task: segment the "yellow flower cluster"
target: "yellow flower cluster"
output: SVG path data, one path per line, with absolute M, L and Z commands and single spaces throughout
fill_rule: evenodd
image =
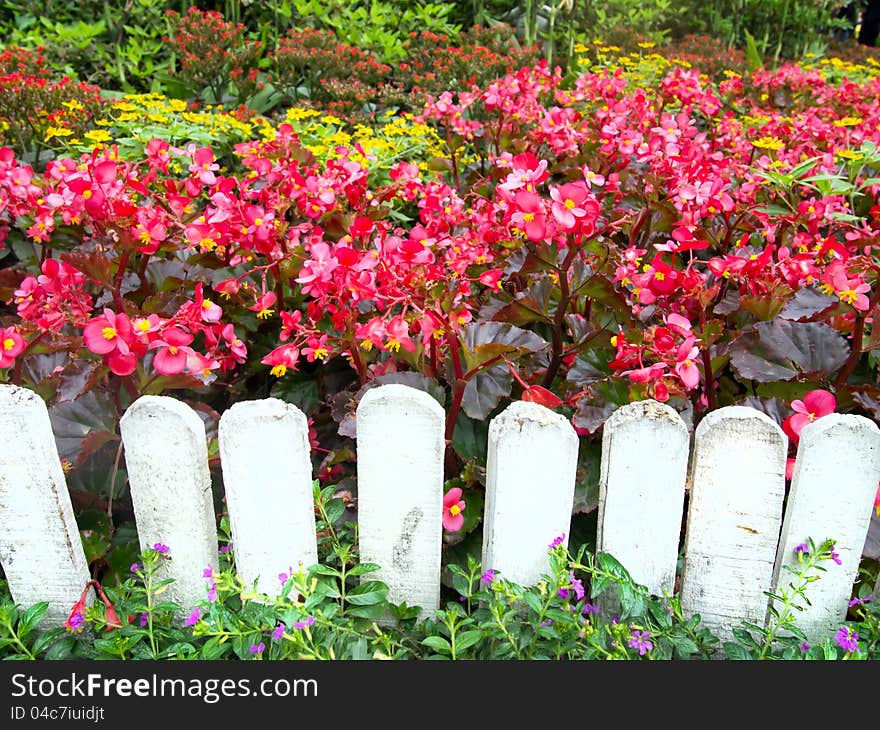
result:
M 320 161 L 339 158 L 343 153 L 337 148 L 345 148 L 349 153 L 349 158 L 366 166 L 372 171 L 386 173 L 396 162 L 409 161 L 419 165 L 421 171 L 427 171 L 427 159 L 443 155 L 442 142 L 433 129 L 427 125 L 416 122 L 412 115 L 394 115 L 390 113 L 379 120 L 375 128 L 360 124 L 348 128 L 340 118 L 311 109 L 295 107 L 287 110 L 284 121 L 290 125 L 304 146 Z M 274 137 L 274 130 L 268 128 L 262 131 L 264 137 Z M 362 151 L 357 151 L 356 144 Z
M 110 103 L 104 117 L 95 120 L 96 128 L 84 134 L 82 140 L 72 138 L 73 132 L 64 126 L 50 127 L 44 134 L 46 141 L 55 140 L 75 152 L 86 152 L 106 144 L 117 144 L 122 158 L 142 155 L 144 146 L 153 138 L 161 138 L 178 147 L 193 142 L 200 145 L 233 144 L 251 139 L 271 127 L 267 119 L 258 116 L 245 120 L 218 107 L 209 106 L 198 110 L 190 110 L 185 101 L 166 97 L 157 93 L 125 95 Z M 77 102 L 68 105 L 72 112 L 76 110 Z

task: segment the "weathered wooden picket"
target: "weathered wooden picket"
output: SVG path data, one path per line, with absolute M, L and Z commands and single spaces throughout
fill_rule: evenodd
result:
M 762 624 L 767 619 L 768 595 L 791 577 L 782 566 L 796 562 L 795 546 L 807 540 L 835 539 L 842 565 L 830 567 L 812 587 L 811 605 L 798 622 L 810 637 L 823 637 L 844 619 L 868 528 L 880 472 L 880 431 L 873 421 L 855 415 L 829 415 L 806 427 L 802 433 L 789 497 L 784 504 L 787 438 L 776 423 L 755 409 L 733 405 L 708 414 L 694 431 L 692 459 L 688 429 L 674 409 L 650 400 L 619 407 L 603 428 L 597 546 L 617 557 L 638 581 L 658 595 L 674 590 L 686 487 L 690 483 L 681 575 L 682 604 L 687 612 L 699 612 L 705 624 L 723 638 L 743 619 Z M 430 611 L 439 607 L 440 594 L 444 411 L 429 394 L 400 384 L 369 389 L 357 409 L 358 518 L 361 559 L 379 564 L 391 598 Z M 294 405 L 270 399 L 238 403 L 221 416 L 218 442 L 238 572 L 270 595 L 281 587 L 276 575 L 317 561 L 307 420 Z M 10 385 L 0 385 L 0 558 L 14 599 L 22 605 L 50 601 L 46 623 L 62 623 L 90 578 L 45 405 L 35 393 Z M 141 547 L 160 542 L 170 546 L 172 558 L 164 568 L 174 581 L 171 597 L 187 609 L 205 597 L 204 566 L 217 565 L 218 545 L 203 422 L 188 406 L 170 397 L 142 396 L 125 412 L 120 427 Z M 548 565 L 548 543 L 569 531 L 579 439 L 565 418 L 535 403 L 515 402 L 490 423 L 482 563 L 519 582 L 532 584 Z

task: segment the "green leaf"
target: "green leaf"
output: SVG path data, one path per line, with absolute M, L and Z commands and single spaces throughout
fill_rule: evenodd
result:
M 345 597 L 347 602 L 351 604 L 361 606 L 378 604 L 384 602 L 388 592 L 388 586 L 380 581 L 367 581 L 362 583 L 347 593 Z
M 699 647 L 689 637 L 673 636 L 668 637 L 672 643 L 676 653 L 681 658 L 687 658 L 690 656 L 699 652 Z
M 746 39 L 746 59 L 748 67 L 750 71 L 755 71 L 763 66 L 763 60 L 756 44 L 755 39 L 749 31 L 744 28 L 743 32 Z
M 485 466 L 488 449 L 488 422 L 483 419 L 473 419 L 465 414 L 461 414 L 456 421 L 452 442 L 452 446 L 456 454 L 465 462 L 473 460 L 481 466 Z
M 737 643 L 731 642 L 725 642 L 723 646 L 726 657 L 730 660 L 751 660 L 752 658 L 747 649 Z
M 110 548 L 113 529 L 108 515 L 104 511 L 95 509 L 84 509 L 77 516 L 77 522 L 79 526 L 80 535 L 87 562 L 91 563 L 105 556 Z
M 322 564 L 317 564 L 309 567 L 309 574 L 328 576 L 338 578 L 342 578 L 342 573 L 338 570 Z
M 270 396 L 295 405 L 306 414 L 311 413 L 321 401 L 321 397 L 318 380 L 312 376 L 305 376 L 298 378 L 293 375 L 288 375 L 277 380 L 273 385 L 270 391 Z
M 386 605 L 380 603 L 380 604 L 361 606 L 357 606 L 346 609 L 346 615 L 354 617 L 375 619 L 383 615 L 387 607 Z
M 421 644 L 429 647 L 444 654 L 451 654 L 451 646 L 448 640 L 440 636 L 429 636 L 422 640 Z
M 45 614 L 49 607 L 49 603 L 44 601 L 34 604 L 23 612 L 19 619 L 17 629 L 18 637 L 23 638 L 30 634 Z
M 376 571 L 380 569 L 380 565 L 373 563 L 360 563 L 347 571 L 347 576 L 357 576 Z
M 478 630 L 470 630 L 456 635 L 456 640 L 455 642 L 457 654 L 474 645 L 482 638 L 482 631 Z

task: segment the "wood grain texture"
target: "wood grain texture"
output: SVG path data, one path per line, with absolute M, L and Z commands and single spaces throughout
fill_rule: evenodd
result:
M 778 425 L 766 415 L 748 407 L 730 406 L 708 413 L 696 428 L 692 485 L 687 520 L 681 593 L 682 607 L 687 614 L 699 613 L 703 624 L 723 639 L 732 638 L 731 630 L 745 620 L 761 625 L 765 623 L 768 601 L 765 592 L 770 590 L 782 516 L 787 438 Z
M 364 580 L 383 580 L 389 587 L 389 601 L 422 607 L 422 615 L 439 608 L 442 523 L 444 434 L 445 412 L 438 402 L 425 392 L 404 385 L 390 384 L 369 389 L 359 403 L 357 410 L 357 451 L 359 541 L 361 561 L 379 564 L 381 571 L 366 575 Z
M 198 415 L 185 403 L 166 396 L 141 396 L 127 409 L 120 422 L 127 470 L 141 549 L 161 543 L 169 547 L 170 560 L 164 561 L 161 576 L 174 578 L 166 597 L 182 605 L 178 617 L 184 616 L 207 595 L 207 584 L 202 572 L 207 566 L 218 567 L 218 545 L 204 425 Z
M 277 577 L 318 562 L 307 417 L 296 406 L 274 398 L 236 403 L 221 416 L 219 427 L 219 449 L 237 570 L 247 586 L 257 581 L 258 590 L 271 596 L 278 595 L 283 584 Z
M 23 608 L 46 600 L 50 605 L 40 625 L 43 629 L 61 625 L 66 621 L 73 606 L 78 600 L 90 576 L 45 403 L 35 392 L 5 383 L 0 388 L 0 521 L 0 558 L 13 600 Z
M 773 581 L 774 590 L 791 584 L 792 574 L 783 566 L 796 567 L 795 547 L 812 538 L 817 545 L 826 539 L 834 539 L 841 565 L 831 562 L 823 563 L 824 572 L 815 571 L 821 578 L 808 586 L 807 594 L 810 604 L 797 614 L 797 624 L 814 642 L 833 633 L 845 619 L 871 516 L 880 473 L 880 430 L 872 420 L 856 415 L 829 414 L 806 426 L 801 433 L 791 487 L 782 528 Z
M 487 479 L 482 560 L 483 568 L 498 570 L 503 577 L 524 585 L 534 585 L 549 568 L 548 546 L 560 535 L 564 535 L 563 544 L 568 545 L 579 440 L 567 418 L 535 403 L 516 401 L 490 422 L 487 467 Z
M 644 585 L 655 595 L 673 592 L 678 557 L 689 452 L 689 435 L 683 420 L 673 408 L 652 400 L 646 400 L 619 407 L 604 424 L 601 461 L 597 548 L 611 554 L 626 567 L 635 581 Z

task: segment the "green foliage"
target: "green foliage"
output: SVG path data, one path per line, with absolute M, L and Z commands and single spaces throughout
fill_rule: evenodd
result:
M 447 568 L 452 594 L 442 609 L 422 617 L 418 608 L 388 602 L 386 584 L 370 577 L 380 566 L 357 562 L 355 524 L 336 521 L 345 507 L 330 488 L 316 489 L 321 563 L 278 578 L 283 582 L 278 596 L 269 596 L 244 583 L 234 572 L 232 551 L 224 551 L 220 568 L 205 570 L 207 598 L 190 614 L 164 598 L 171 581 L 161 578 L 162 565 L 174 555 L 148 548 L 125 581 L 85 610 L 83 625 L 38 632 L 35 628 L 47 609 L 46 602 L 22 610 L 0 589 L 0 657 L 20 659 L 60 659 L 64 658 L 281 660 L 286 659 L 471 659 L 654 660 L 718 658 L 720 641 L 694 616 L 684 616 L 677 596 L 654 597 L 634 581 L 624 566 L 607 553 L 589 553 L 583 545 L 574 555 L 562 546 L 550 547 L 548 571 L 535 586 L 524 587 L 493 571 L 485 571 L 473 557 Z M 810 647 L 793 619 L 808 599 L 808 586 L 820 578 L 824 563 L 833 558 L 833 544 L 827 540 L 818 547 L 810 540 L 809 549 L 792 569 L 792 584 L 771 597 L 771 619 L 765 629 L 745 622 L 723 646 L 727 659 L 872 659 L 880 653 L 880 611 L 862 589 L 853 618 L 840 629 L 858 643 L 858 651 L 847 650 L 830 636 Z

